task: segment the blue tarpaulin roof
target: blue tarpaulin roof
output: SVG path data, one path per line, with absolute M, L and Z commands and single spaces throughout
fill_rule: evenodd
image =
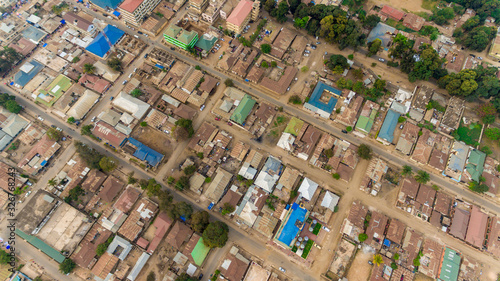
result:
M 114 9 L 118 7 L 118 5 L 123 1 L 121 0 L 92 0 L 91 2 L 96 5 L 104 9 L 111 8 L 109 9 Z
M 391 243 L 388 239 L 384 239 L 383 245 L 389 247 L 390 247 Z
M 46 160 L 43 160 L 40 165 L 43 167 L 44 166 L 48 163 L 47 162 Z
M 43 47 L 45 47 L 49 44 L 45 43 L 44 42 Z
M 120 12 L 116 11 L 113 11 L 113 15 L 116 15 L 114 16 L 119 17 L 120 16 Z
M 154 66 L 161 69 L 165 69 L 164 68 L 162 65 L 158 64 L 157 64 Z
M 141 160 L 148 162 L 149 165 L 154 166 L 158 165 L 161 160 L 163 159 L 164 155 L 150 148 L 139 141 L 133 138 L 129 138 L 128 141 L 129 143 L 138 148 L 136 150 L 133 154 L 133 156 Z
M 298 233 L 300 232 L 304 225 L 304 222 L 306 218 L 307 210 L 301 207 L 297 204 L 295 202 L 292 206 L 289 216 L 286 223 L 283 227 L 279 236 L 277 239 L 279 241 L 286 245 L 290 246 L 292 242 L 295 238 Z
M 100 32 L 92 42 L 87 46 L 86 50 L 100 57 L 104 57 L 110 49 L 109 43 L 106 39 L 103 34 L 104 33 L 112 45 L 116 44 L 116 43 L 125 33 L 125 32 L 111 25 L 107 25 L 103 30 L 103 32 Z

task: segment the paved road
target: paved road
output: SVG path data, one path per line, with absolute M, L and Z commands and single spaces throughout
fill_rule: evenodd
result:
M 242 246 L 242 247 L 253 255 L 260 257 L 269 257 L 272 265 L 276 268 L 280 266 L 287 268 L 291 276 L 296 276 L 297 280 L 318 280 L 311 277 L 298 266 L 289 261 L 285 256 L 267 247 L 260 239 L 256 239 L 251 235 L 240 229 L 233 224 L 229 222 L 230 236 L 230 241 Z M 45 120 L 48 124 L 53 124 L 64 130 L 64 133 L 92 147 L 101 153 L 107 156 L 112 156 L 118 159 L 120 166 L 124 166 L 133 171 L 135 176 L 141 178 L 150 178 L 151 176 L 120 158 L 117 158 L 116 155 L 101 146 L 97 145 L 68 126 L 66 122 L 47 114 L 41 109 L 23 97 L 17 95 L 16 101 L 28 111 L 35 115 L 40 115 L 44 116 Z M 204 210 L 192 198 L 173 189 L 165 188 L 169 189 L 173 196 L 174 200 L 179 201 L 186 201 L 192 204 L 195 211 Z M 219 214 L 214 212 L 209 212 L 211 216 L 212 220 L 224 220 Z M 11 94 L 17 94 L 9 88 L 0 85 L 0 90 Z M 25 249 L 29 256 L 35 256 L 35 249 L 32 247 Z M 57 264 L 42 265 L 47 269 L 51 268 L 57 272 Z M 216 257 L 220 256 L 219 251 L 224 251 L 221 249 L 216 249 L 212 255 Z M 204 272 L 207 281 L 209 276 L 212 272 Z M 155 179 L 159 182 L 162 182 L 163 177 L 159 176 Z M 210 268 L 215 268 L 211 262 Z M 59 280 L 68 280 L 66 279 L 56 279 Z M 58 278 L 54 274 L 53 277 Z

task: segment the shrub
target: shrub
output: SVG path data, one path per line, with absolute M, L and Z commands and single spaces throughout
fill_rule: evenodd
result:
M 363 233 L 362 233 L 358 235 L 358 240 L 361 242 L 367 241 L 365 240 L 368 238 L 367 234 Z
M 349 60 L 353 60 L 354 59 L 354 55 L 353 54 L 349 54 L 348 57 Z
M 340 178 L 340 175 L 338 173 L 334 173 L 333 175 L 332 173 L 332 177 L 337 180 L 341 179 Z
M 346 129 L 347 132 L 351 132 L 353 130 L 352 126 L 347 126 Z
M 297 95 L 294 95 L 289 98 L 289 102 L 293 104 L 298 105 L 302 104 L 302 102 L 301 98 Z

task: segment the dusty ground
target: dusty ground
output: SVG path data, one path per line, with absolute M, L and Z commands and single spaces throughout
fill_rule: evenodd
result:
M 374 1 L 370 0 L 369 2 L 368 0 L 367 6 L 371 8 L 375 5 L 389 5 L 393 7 L 401 10 L 406 9 L 404 10 L 417 12 L 421 11 L 428 12 L 430 12 L 422 7 L 422 0 L 415 0 L 417 1 L 409 0 L 392 0 Z
M 416 273 L 415 275 L 415 279 L 413 280 L 418 281 L 431 281 L 435 279 L 432 278 L 427 276 L 420 273 Z
M 350 267 L 350 269 L 347 275 L 347 279 L 351 281 L 366 281 L 369 277 L 372 269 L 372 265 L 368 264 L 368 261 L 372 259 L 373 253 L 359 249 Z
M 138 140 L 151 148 L 165 155 L 167 159 L 172 152 L 172 146 L 173 148 L 172 142 L 166 135 L 161 132 L 150 127 L 142 127 L 138 126 L 140 127 L 134 131 L 132 135 Z

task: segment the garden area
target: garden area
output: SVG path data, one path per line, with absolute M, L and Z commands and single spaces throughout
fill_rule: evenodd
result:
M 472 123 L 468 125 L 465 125 L 462 121 L 459 127 L 453 134 L 454 138 L 459 141 L 463 141 L 465 144 L 477 146 L 479 144 L 478 141 L 481 133 L 482 127 L 483 126 L 478 123 Z

